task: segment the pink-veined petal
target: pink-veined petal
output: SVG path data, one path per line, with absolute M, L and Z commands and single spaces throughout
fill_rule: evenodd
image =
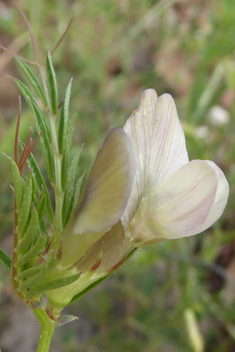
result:
M 122 217 L 122 222 L 126 228 L 136 211 L 142 197 L 148 193 L 150 189 L 154 187 L 165 178 L 184 165 L 188 162 L 188 156 L 185 143 L 185 136 L 180 122 L 178 116 L 175 104 L 173 98 L 168 94 L 163 95 L 158 98 L 154 89 L 148 89 L 142 93 L 138 108 L 134 111 L 125 124 L 124 129 L 130 139 L 134 153 L 135 171 L 134 183 L 127 207 Z
M 129 227 L 127 235 L 132 242 L 137 246 L 144 246 L 164 240 L 174 239 L 197 234 L 205 230 L 218 220 L 224 210 L 228 197 L 229 190 L 228 183 L 223 173 L 213 162 L 207 161 L 194 160 L 190 162 L 158 184 L 152 193 L 143 198 L 140 205 L 137 213 Z
M 75 223 L 73 230 L 73 234 L 83 234 L 89 232 L 99 232 L 109 228 L 117 222 L 122 214 L 126 206 L 131 190 L 133 182 L 133 174 L 134 172 L 132 148 L 129 139 L 125 133 L 121 128 L 113 128 L 108 135 L 98 153 L 88 178 L 84 186 L 78 203 Z

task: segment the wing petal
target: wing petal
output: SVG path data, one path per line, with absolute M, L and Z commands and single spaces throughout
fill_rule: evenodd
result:
M 136 246 L 144 246 L 164 240 L 174 239 L 197 234 L 205 230 L 218 220 L 224 210 L 228 197 L 229 190 L 228 183 L 222 171 L 211 161 L 205 161 L 195 160 L 190 162 L 158 184 L 152 193 L 143 198 L 137 213 L 129 227 L 126 235 L 132 240 Z

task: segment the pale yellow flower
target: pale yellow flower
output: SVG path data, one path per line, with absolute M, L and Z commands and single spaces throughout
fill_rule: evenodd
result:
M 139 106 L 128 119 L 123 129 L 115 128 L 110 132 L 98 154 L 90 174 L 82 190 L 76 212 L 66 228 L 62 236 L 62 255 L 60 263 L 56 270 L 66 269 L 71 273 L 81 272 L 80 278 L 72 284 L 48 292 L 47 297 L 52 304 L 61 308 L 73 301 L 83 290 L 114 271 L 136 247 L 141 247 L 166 240 L 194 235 L 205 230 L 218 220 L 224 210 L 228 197 L 229 190 L 228 183 L 223 173 L 213 162 L 197 160 L 189 162 L 185 142 L 185 137 L 177 113 L 174 101 L 170 95 L 164 94 L 158 98 L 155 90 L 149 89 L 142 94 Z

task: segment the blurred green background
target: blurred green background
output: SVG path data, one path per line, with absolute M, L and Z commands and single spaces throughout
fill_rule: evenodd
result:
M 51 347 L 51 352 L 143 352 L 229 352 L 235 351 L 235 188 L 235 146 L 234 142 L 235 122 L 235 3 L 231 0 L 191 0 L 186 1 L 168 0 L 21 0 L 15 2 L 27 15 L 40 48 L 40 55 L 43 62 L 47 49 L 51 50 L 64 31 L 71 17 L 76 15 L 63 43 L 53 55 L 61 101 L 69 78 L 74 77 L 71 105 L 71 114 L 79 107 L 79 116 L 74 135 L 75 146 L 85 143 L 79 168 L 89 170 L 98 149 L 111 127 L 122 126 L 132 111 L 136 108 L 142 91 L 147 88 L 155 88 L 159 95 L 168 91 L 174 97 L 186 137 L 190 159 L 209 159 L 217 163 L 225 173 L 230 184 L 230 198 L 223 216 L 212 228 L 195 237 L 168 242 L 140 250 L 109 279 L 66 310 L 68 314 L 78 315 L 80 319 L 56 330 Z M 0 241 L 4 249 L 10 253 L 13 213 L 13 196 L 10 188 L 11 180 L 10 170 L 2 152 L 12 155 L 14 132 L 16 122 L 18 90 L 9 76 L 22 77 L 10 55 L 0 51 Z M 0 347 L 3 352 L 30 352 L 35 350 L 39 329 L 35 318 L 26 306 L 21 305 L 11 287 L 10 278 L 5 269 L 0 267 Z M 11 50 L 33 61 L 34 55 L 25 24 L 19 12 L 6 1 L 0 1 L 0 43 Z M 30 126 L 34 127 L 33 118 L 24 101 L 21 128 L 21 139 L 27 138 Z M 39 153 L 37 159 L 43 168 L 43 162 Z

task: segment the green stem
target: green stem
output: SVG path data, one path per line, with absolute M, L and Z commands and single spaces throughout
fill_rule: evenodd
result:
M 38 319 L 41 325 L 41 330 L 37 350 L 36 352 L 48 352 L 50 347 L 51 340 L 55 327 L 56 322 L 50 319 L 45 311 L 41 309 L 34 309 L 33 311 L 36 316 Z

